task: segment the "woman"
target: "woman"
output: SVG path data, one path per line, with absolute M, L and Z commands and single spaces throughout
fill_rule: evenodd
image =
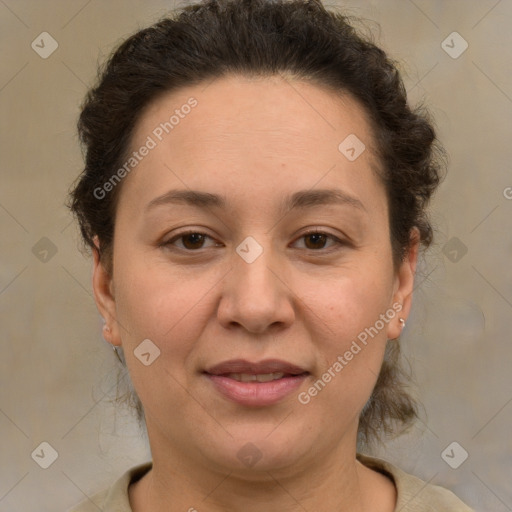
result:
M 357 34 L 342 15 L 327 11 L 319 1 L 210 0 L 189 6 L 124 41 L 106 65 L 97 86 L 88 93 L 78 124 L 86 156 L 85 169 L 72 193 L 72 207 L 94 259 L 93 287 L 97 306 L 105 321 L 104 338 L 123 353 L 148 432 L 153 461 L 129 470 L 111 487 L 74 510 L 81 512 L 100 509 L 105 512 L 327 510 L 344 512 L 465 511 L 471 510 L 448 490 L 426 483 L 386 462 L 357 452 L 380 434 L 403 431 L 416 416 L 416 403 L 407 393 L 399 361 L 398 339 L 410 312 L 418 250 L 431 244 L 432 232 L 425 209 L 440 180 L 442 153 L 427 117 L 409 108 L 399 74 L 384 52 Z

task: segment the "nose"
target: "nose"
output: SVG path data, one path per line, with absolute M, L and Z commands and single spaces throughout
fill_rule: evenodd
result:
M 271 250 L 265 247 L 262 253 L 252 262 L 246 261 L 234 250 L 232 270 L 223 279 L 222 294 L 217 313 L 219 322 L 226 328 L 231 329 L 235 326 L 239 326 L 252 333 L 259 334 L 278 329 L 284 329 L 292 324 L 295 317 L 294 304 L 295 300 L 291 283 L 287 282 L 287 277 L 283 269 L 285 264 L 273 255 Z

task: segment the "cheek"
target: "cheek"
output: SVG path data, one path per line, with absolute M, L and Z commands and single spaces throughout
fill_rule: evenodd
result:
M 165 273 L 156 265 L 150 265 L 142 252 L 131 251 L 130 257 L 119 258 L 114 262 L 115 274 L 115 289 L 116 311 L 121 328 L 120 332 L 127 363 L 133 360 L 131 365 L 134 370 L 138 370 L 140 361 L 135 360 L 137 349 L 142 342 L 147 339 L 154 343 L 160 352 L 157 361 L 160 363 L 165 355 L 166 349 L 162 341 L 164 337 L 173 338 L 176 344 L 175 350 L 179 351 L 184 346 L 180 341 L 179 336 L 175 336 L 189 308 L 188 296 L 192 293 L 184 286 L 180 286 L 180 281 L 170 277 L 169 272 Z M 117 254 L 127 254 L 120 245 Z
M 314 293 L 304 285 L 304 303 L 310 311 L 308 316 L 312 326 L 312 338 L 321 357 L 316 373 L 318 383 L 308 390 L 303 401 L 312 400 L 323 414 L 332 415 L 333 420 L 345 414 L 357 416 L 369 397 L 378 377 L 387 340 L 387 322 L 391 321 L 395 314 L 390 308 L 389 300 L 392 289 L 392 270 L 375 261 L 373 266 L 365 266 L 358 269 L 352 267 L 343 278 L 318 281 Z M 330 405 L 326 408 L 327 401 Z
M 147 378 L 146 368 L 136 358 L 137 348 L 143 340 L 150 339 L 158 348 L 160 352 L 153 369 L 162 380 L 178 385 L 170 376 L 175 377 L 181 384 L 191 378 L 197 363 L 195 355 L 202 346 L 197 342 L 204 337 L 204 332 L 215 313 L 216 295 L 227 268 L 197 267 L 185 270 L 167 262 L 147 257 L 142 254 L 133 254 L 130 259 L 126 258 L 118 263 L 116 279 L 119 285 L 116 289 L 116 308 L 119 321 L 127 329 L 121 330 L 123 347 L 132 378 L 137 388 L 137 380 Z M 141 385 L 152 386 L 151 382 L 141 380 Z
M 121 322 L 125 322 L 129 333 L 128 338 L 131 342 L 132 335 L 160 338 L 167 333 L 171 333 L 183 323 L 183 319 L 189 314 L 193 313 L 192 309 L 199 299 L 202 291 L 193 280 L 188 279 L 187 275 L 176 266 L 160 261 L 152 255 L 153 249 L 132 249 L 129 257 L 120 258 L 115 262 L 116 300 L 117 313 Z M 123 254 L 120 242 L 117 254 Z
M 138 266 L 132 259 L 131 265 L 118 266 L 118 281 L 120 285 L 116 290 L 116 305 L 119 322 L 126 328 L 121 330 L 123 348 L 131 380 L 137 393 L 148 412 L 154 416 L 160 414 L 170 414 L 177 408 L 185 408 L 190 397 L 182 391 L 192 370 L 193 358 L 189 357 L 201 335 L 205 320 L 203 317 L 204 305 L 201 300 L 211 285 L 199 290 L 188 279 L 180 279 L 155 267 Z M 163 396 L 168 397 L 163 401 L 157 398 Z
M 314 281 L 311 277 L 303 278 L 294 287 L 304 304 L 311 311 L 310 318 L 317 318 L 316 323 L 319 327 L 323 326 L 324 337 L 335 347 L 343 348 L 342 344 L 356 338 L 364 329 L 374 325 L 380 314 L 384 313 L 390 306 L 389 301 L 392 294 L 393 277 L 391 266 L 387 267 L 375 260 L 373 263 L 363 263 L 356 267 L 342 269 L 338 272 L 334 272 L 328 277 L 318 279 Z

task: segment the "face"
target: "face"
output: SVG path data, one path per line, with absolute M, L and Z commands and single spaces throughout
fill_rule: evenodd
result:
M 94 289 L 98 307 L 112 330 L 108 341 L 123 347 L 131 379 L 144 407 L 154 461 L 169 454 L 211 468 L 250 472 L 246 456 L 258 458 L 258 469 L 283 469 L 311 464 L 315 458 L 341 451 L 354 453 L 359 413 L 371 394 L 379 372 L 387 339 L 396 338 L 400 332 L 399 317 L 408 317 L 416 258 L 415 246 L 396 272 L 393 268 L 386 193 L 376 173 L 371 128 L 361 107 L 348 96 L 340 97 L 317 86 L 278 77 L 256 79 L 227 77 L 162 96 L 146 110 L 135 130 L 131 148 L 141 157 L 123 180 L 116 217 L 113 257 L 113 276 L 109 276 L 95 257 Z M 243 382 L 258 373 L 262 382 Z

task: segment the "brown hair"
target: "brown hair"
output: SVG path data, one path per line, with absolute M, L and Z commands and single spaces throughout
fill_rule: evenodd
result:
M 362 105 L 371 120 L 380 167 L 379 176 L 386 188 L 394 263 L 396 269 L 410 246 L 411 229 L 417 226 L 424 248 L 432 242 L 432 229 L 425 209 L 442 176 L 444 151 L 438 142 L 427 110 L 423 107 L 410 108 L 403 83 L 395 63 L 367 36 L 363 37 L 349 22 L 349 18 L 341 13 L 327 10 L 319 0 L 206 0 L 181 8 L 153 25 L 137 32 L 123 42 L 99 71 L 98 83 L 87 93 L 78 123 L 79 136 L 85 151 L 85 168 L 71 193 L 69 206 L 77 217 L 85 244 L 94 249 L 93 237 L 97 235 L 100 242 L 100 256 L 107 269 L 112 270 L 112 249 L 116 206 L 122 182 L 100 200 L 94 192 L 105 184 L 123 164 L 127 156 L 133 131 L 145 108 L 163 93 L 229 74 L 268 76 L 284 73 L 288 76 L 325 87 L 339 94 L 348 94 Z M 400 348 L 398 340 L 389 340 L 381 371 L 371 397 L 361 413 L 359 425 L 359 442 L 368 444 L 382 433 L 402 432 L 417 417 L 417 405 L 406 389 L 409 379 L 400 365 Z M 143 419 L 143 409 L 137 397 L 138 418 Z

